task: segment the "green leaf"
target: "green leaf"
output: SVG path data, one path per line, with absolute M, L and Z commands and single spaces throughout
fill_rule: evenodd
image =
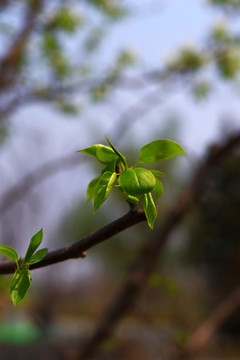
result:
M 135 203 L 139 202 L 139 199 L 136 197 L 131 195 L 127 195 L 127 201 L 128 201 L 135 204 Z
M 151 229 L 153 229 L 153 225 L 156 218 L 157 212 L 155 204 L 152 197 L 151 193 L 150 192 L 146 194 L 143 194 L 142 197 L 142 201 L 143 207 L 147 220 L 148 224 Z
M 81 150 L 76 151 L 79 152 L 81 152 L 88 155 L 96 157 L 99 161 L 103 163 L 107 163 L 112 161 L 117 158 L 117 156 L 113 150 L 112 148 L 102 144 L 96 144 Z
M 12 278 L 10 285 L 10 294 L 12 301 L 15 307 L 22 299 L 23 299 L 30 285 L 31 281 L 30 275 L 30 271 L 28 269 L 26 270 L 16 270 Z
M 101 144 L 95 144 L 97 145 L 93 145 L 84 149 L 79 150 L 76 152 L 81 152 L 88 155 L 96 157 L 96 153 L 98 145 L 99 146 L 101 146 Z
M 44 248 L 39 250 L 34 254 L 33 255 L 28 262 L 29 265 L 32 264 L 39 262 L 44 258 L 48 251 L 48 249 L 46 248 Z
M 112 188 L 114 183 L 117 178 L 117 174 L 116 172 L 112 173 L 108 171 L 101 175 L 101 176 L 98 182 L 93 195 L 93 207 L 94 213 L 95 213 L 97 209 L 101 206 L 108 196 Z
M 125 171 L 120 175 L 119 180 L 120 185 L 125 192 L 130 195 L 137 195 L 147 193 L 154 189 L 155 183 L 155 177 L 150 170 L 149 170 L 142 168 L 132 168 Z
M 118 157 L 117 157 L 112 161 L 107 163 L 106 167 L 102 170 L 101 174 L 102 174 L 107 171 L 109 171 L 113 173 L 114 172 L 115 172 L 116 167 L 118 159 Z
M 6 257 L 16 262 L 18 261 L 18 254 L 12 247 L 5 245 L 0 245 L 0 253 Z
M 24 259 L 23 264 L 28 264 L 33 254 L 39 246 L 41 244 L 43 235 L 43 231 L 42 229 L 38 232 L 32 237 L 28 248 Z
M 96 155 L 99 161 L 103 163 L 108 163 L 113 161 L 115 159 L 116 161 L 118 157 L 117 155 L 110 147 L 103 145 L 97 147 Z
M 155 194 L 155 198 L 156 200 L 162 195 L 163 191 L 163 186 L 161 182 L 156 178 L 156 181 L 154 189 Z
M 155 177 L 163 177 L 166 175 L 164 173 L 157 170 L 150 170 Z
M 123 164 L 125 169 L 129 168 L 128 167 L 127 164 L 126 159 L 114 146 L 110 141 L 107 136 L 105 133 L 105 135 L 107 140 L 112 149 L 116 154 L 119 158 L 120 160 Z
M 98 182 L 100 178 L 100 176 L 99 176 L 95 178 L 89 183 L 87 190 L 87 201 L 90 201 L 93 197 L 94 192 L 96 188 Z
M 163 140 L 159 139 L 161 140 L 155 140 L 144 146 L 140 149 L 140 158 L 139 162 L 142 163 L 152 163 L 168 159 L 176 155 L 181 153 L 186 154 L 186 153 L 182 147 L 177 143 L 173 141 L 169 140 Z

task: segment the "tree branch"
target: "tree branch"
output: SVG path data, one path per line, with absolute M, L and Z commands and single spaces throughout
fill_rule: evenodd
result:
M 119 233 L 134 225 L 146 220 L 145 214 L 143 210 L 136 208 L 137 209 L 132 209 L 125 215 L 93 233 L 84 237 L 77 242 L 71 245 L 48 253 L 41 262 L 31 265 L 29 269 L 35 269 L 40 268 L 57 263 L 65 261 L 71 259 L 75 259 L 81 257 L 85 257 L 84 252 L 89 249 L 95 246 Z M 9 274 L 15 272 L 15 263 L 11 261 L 0 263 L 0 274 Z

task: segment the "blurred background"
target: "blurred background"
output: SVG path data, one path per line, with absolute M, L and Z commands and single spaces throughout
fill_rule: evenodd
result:
M 142 146 L 155 139 L 166 138 L 179 142 L 189 155 L 156 164 L 158 169 L 167 174 L 163 180 L 164 192 L 159 202 L 159 212 L 155 235 L 182 190 L 188 188 L 194 175 L 208 152 L 220 147 L 229 137 L 240 133 L 239 97 L 240 93 L 240 0 L 181 0 L 176 1 L 154 0 L 87 0 L 83 1 L 71 0 L 0 0 L 0 243 L 13 246 L 20 254 L 24 253 L 33 234 L 43 227 L 43 246 L 50 250 L 69 245 L 126 213 L 129 205 L 114 192 L 93 217 L 92 204 L 87 202 L 86 193 L 88 182 L 97 175 L 100 168 L 94 159 L 75 152 L 96 143 L 106 143 L 104 133 L 134 163 Z M 172 347 L 184 345 L 198 327 L 239 287 L 240 253 L 240 144 L 236 146 L 209 169 L 192 207 L 177 227 L 173 228 L 132 311 L 118 320 L 114 331 L 88 359 L 124 359 L 139 360 L 170 359 Z M 80 359 L 79 351 L 91 336 L 100 319 L 114 300 L 118 290 L 125 281 L 141 247 L 153 234 L 145 224 L 140 224 L 91 249 L 85 259 L 74 260 L 33 271 L 31 289 L 21 304 L 14 309 L 8 291 L 10 276 L 0 276 L 0 340 L 1 358 L 29 359 Z M 240 295 L 234 297 L 234 305 L 229 299 L 230 311 L 217 326 L 207 344 L 190 358 L 235 360 L 240 357 Z

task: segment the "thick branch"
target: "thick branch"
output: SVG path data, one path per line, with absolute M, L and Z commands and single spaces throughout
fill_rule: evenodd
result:
M 143 210 L 139 209 L 134 209 L 136 210 L 131 210 L 125 215 L 106 226 L 89 235 L 86 236 L 77 242 L 69 246 L 53 251 L 49 252 L 42 261 L 38 263 L 31 266 L 30 269 L 35 269 L 43 267 L 67 260 L 86 256 L 83 253 L 87 250 L 123 231 L 130 227 L 139 223 L 146 220 L 145 215 Z M 0 274 L 8 274 L 14 272 L 15 262 L 2 262 L 0 265 Z

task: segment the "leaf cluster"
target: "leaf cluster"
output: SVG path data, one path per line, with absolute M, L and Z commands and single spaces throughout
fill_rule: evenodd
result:
M 15 306 L 23 299 L 27 292 L 31 284 L 31 280 L 29 266 L 36 263 L 41 261 L 47 253 L 48 249 L 44 248 L 39 250 L 37 250 L 40 245 L 42 241 L 43 232 L 42 229 L 31 238 L 25 257 L 22 259 L 18 254 L 12 247 L 5 245 L 0 245 L 0 253 L 16 263 L 16 269 L 12 278 L 10 285 L 10 294 L 12 301 Z
M 158 178 L 165 175 L 157 170 L 149 170 L 145 168 L 136 166 L 139 164 L 148 164 L 157 162 L 171 158 L 176 155 L 181 153 L 186 154 L 183 148 L 176 142 L 169 140 L 160 139 L 151 142 L 140 149 L 138 162 L 134 166 L 129 167 L 125 156 L 119 152 L 106 136 L 109 146 L 101 144 L 96 144 L 78 151 L 97 158 L 97 160 L 105 166 L 100 175 L 92 180 L 89 184 L 87 190 L 87 201 L 93 200 L 93 212 L 95 213 L 100 206 L 104 203 L 112 190 L 113 186 L 121 192 L 129 203 L 138 203 L 140 199 L 150 228 L 152 229 L 157 215 L 157 211 L 155 201 L 162 195 L 163 189 L 162 183 Z

